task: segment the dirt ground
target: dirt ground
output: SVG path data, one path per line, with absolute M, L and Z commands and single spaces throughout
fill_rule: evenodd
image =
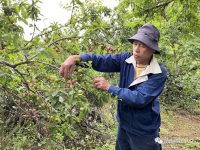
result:
M 170 111 L 166 112 L 166 111 L 161 112 L 162 122 L 161 127 L 160 136 L 163 142 L 162 145 L 163 150 L 200 150 L 200 115 L 199 115 L 189 112 L 185 110 L 178 110 L 174 111 Z

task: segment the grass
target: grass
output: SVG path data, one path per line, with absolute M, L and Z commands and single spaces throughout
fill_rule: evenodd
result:
M 161 114 L 162 122 L 160 129 L 160 135 L 163 142 L 162 146 L 163 150 L 199 150 L 200 148 L 200 115 L 192 113 L 182 109 L 176 109 L 178 110 L 173 110 L 169 111 L 161 110 Z M 96 148 L 95 150 L 114 150 L 115 145 L 115 141 L 117 130 L 117 125 L 110 127 L 110 131 L 112 135 L 113 139 L 108 141 L 104 146 Z M 108 111 L 105 113 L 108 114 L 104 117 L 112 122 L 113 125 L 114 121 L 112 118 Z M 168 141 L 171 140 L 171 142 Z

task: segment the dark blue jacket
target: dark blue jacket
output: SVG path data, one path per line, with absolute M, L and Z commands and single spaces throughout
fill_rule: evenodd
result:
M 159 102 L 158 97 L 161 93 L 163 91 L 164 87 L 167 77 L 167 71 L 164 66 L 157 62 L 153 56 L 150 63 L 146 68 L 139 77 L 134 80 L 134 66 L 136 66 L 136 62 L 133 58 L 132 53 L 126 52 L 127 53 L 122 53 L 118 55 L 108 55 L 84 54 L 80 54 L 82 61 L 87 62 L 92 60 L 92 66 L 96 71 L 105 72 L 120 72 L 120 78 L 119 87 L 111 85 L 108 91 L 110 93 L 114 96 L 118 96 L 118 100 L 117 111 L 116 117 L 118 121 L 120 127 L 136 135 L 147 137 L 157 137 L 161 123 L 160 112 L 160 106 Z

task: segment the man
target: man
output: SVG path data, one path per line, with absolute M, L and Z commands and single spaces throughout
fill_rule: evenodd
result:
M 160 106 L 159 102 L 158 97 L 163 90 L 167 77 L 167 71 L 164 66 L 157 62 L 157 61 L 153 56 L 153 54 L 161 54 L 158 47 L 158 43 L 160 36 L 160 34 L 157 28 L 151 24 L 145 24 L 138 30 L 137 34 L 127 40 L 133 44 L 133 53 L 128 52 L 117 55 L 105 55 L 105 56 L 93 54 L 83 54 L 70 56 L 62 65 L 60 69 L 60 73 L 63 77 L 67 79 L 72 73 L 75 63 L 75 59 L 78 58 L 85 62 L 92 61 L 92 65 L 93 69 L 103 72 L 120 72 L 120 78 L 119 87 L 116 87 L 110 84 L 106 79 L 102 77 L 98 77 L 94 79 L 93 83 L 95 88 L 107 91 L 114 96 L 118 96 L 119 101 L 118 101 L 116 118 L 118 122 L 118 130 L 116 142 L 116 150 L 161 150 L 161 143 L 159 137 L 159 128 L 161 123 L 160 112 Z

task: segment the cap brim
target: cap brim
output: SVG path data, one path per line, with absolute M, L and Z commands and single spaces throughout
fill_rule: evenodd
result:
M 149 38 L 144 36 L 140 34 L 137 34 L 127 40 L 129 41 L 129 42 L 133 44 L 133 43 L 135 40 L 139 41 L 143 43 L 152 49 L 156 51 L 155 54 L 160 54 L 160 53 L 157 42 L 156 43 L 154 42 L 150 39 Z

